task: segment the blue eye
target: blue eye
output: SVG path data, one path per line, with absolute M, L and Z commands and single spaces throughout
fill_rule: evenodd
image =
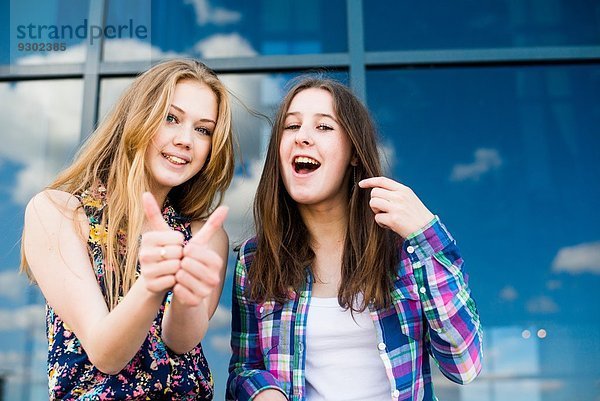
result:
M 198 127 L 197 129 L 196 127 L 196 131 L 202 135 L 207 136 L 211 136 L 212 134 L 212 132 L 206 128 L 202 127 Z
M 166 121 L 169 123 L 178 123 L 178 121 L 176 117 L 172 114 L 168 114 L 166 118 Z

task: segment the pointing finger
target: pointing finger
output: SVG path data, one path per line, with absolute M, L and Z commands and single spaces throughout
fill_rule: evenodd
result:
M 393 191 L 400 189 L 405 186 L 391 179 L 386 177 L 381 176 L 379 177 L 373 177 L 361 180 L 358 184 L 361 188 L 375 188 L 377 187 Z

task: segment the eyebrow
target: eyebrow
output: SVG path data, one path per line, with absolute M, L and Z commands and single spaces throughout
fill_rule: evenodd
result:
M 176 105 L 175 104 L 171 104 L 171 108 L 172 107 L 176 110 L 185 115 L 186 114 L 185 111 Z M 206 118 L 203 118 L 197 121 L 203 122 L 207 122 L 212 123 L 216 125 L 216 123 L 214 120 Z
M 331 115 L 326 113 L 315 113 L 315 115 L 322 117 L 326 117 L 332 119 L 333 121 L 337 122 L 337 119 Z M 299 112 L 287 112 L 285 116 L 286 118 L 291 115 L 294 116 L 301 114 L 303 114 Z

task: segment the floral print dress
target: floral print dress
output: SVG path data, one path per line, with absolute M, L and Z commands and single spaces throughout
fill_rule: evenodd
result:
M 105 374 L 93 366 L 76 336 L 50 306 L 46 306 L 46 329 L 49 345 L 48 360 L 49 400 L 211 400 L 213 396 L 213 380 L 200 344 L 186 354 L 176 354 L 166 347 L 161 337 L 161 325 L 165 309 L 169 306 L 171 299 L 171 292 L 166 297 L 140 349 L 123 370 L 114 375 Z M 104 262 L 100 244 L 106 239 L 106 232 L 100 225 L 106 194 L 105 188 L 99 185 L 96 189 L 88 190 L 77 196 L 81 201 L 90 225 L 88 246 L 99 285 L 104 293 L 104 287 L 101 279 L 104 273 Z M 191 237 L 190 221 L 180 216 L 167 201 L 162 215 L 172 228 L 183 233 L 187 242 Z M 120 240 L 124 243 L 124 236 L 120 236 Z

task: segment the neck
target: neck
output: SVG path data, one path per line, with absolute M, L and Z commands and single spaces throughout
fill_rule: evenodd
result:
M 343 247 L 346 236 L 348 221 L 348 207 L 345 203 L 344 205 L 326 206 L 299 205 L 299 210 L 303 220 L 310 234 L 312 246 L 318 249 L 337 247 Z
M 152 194 L 155 199 L 157 204 L 161 210 L 162 212 L 162 208 L 170 191 L 171 188 L 166 188 L 162 187 L 156 188 L 151 187 L 150 189 L 150 193 Z

